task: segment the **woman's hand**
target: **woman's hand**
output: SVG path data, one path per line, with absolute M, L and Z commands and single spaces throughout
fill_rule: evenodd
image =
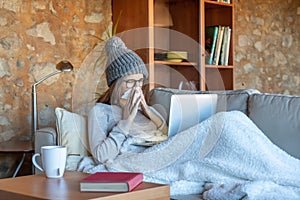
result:
M 141 88 L 137 88 L 140 90 L 141 95 L 140 100 L 141 98 L 141 107 L 144 113 L 157 127 L 158 128 L 162 126 L 163 122 L 161 118 L 154 112 L 149 107 L 146 102 L 145 98 L 142 92 Z
M 126 101 L 125 105 L 123 106 L 122 117 L 123 120 L 127 120 L 132 123 L 138 111 L 139 106 L 141 102 L 141 97 L 140 99 L 141 93 L 134 89 L 133 89 L 130 94 L 129 97 Z
M 150 120 L 151 118 L 150 116 L 152 112 L 151 110 L 146 102 L 145 98 L 141 89 L 140 87 L 139 89 L 141 93 L 141 98 L 140 96 L 141 100 L 141 107 L 143 111 L 143 112 Z

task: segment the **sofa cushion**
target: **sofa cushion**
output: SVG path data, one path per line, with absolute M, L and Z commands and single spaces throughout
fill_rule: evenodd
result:
M 66 146 L 67 148 L 67 152 L 68 156 L 84 156 L 89 155 L 89 148 L 87 136 L 87 130 L 86 119 L 82 116 L 78 114 L 70 112 L 62 108 L 56 108 L 55 111 L 56 116 L 57 138 L 58 142 L 57 140 L 58 145 Z
M 265 94 L 253 94 L 249 99 L 248 115 L 253 121 L 265 134 L 271 141 L 293 156 L 300 158 L 300 97 L 284 95 L 274 94 Z
M 149 104 L 158 110 L 167 121 L 168 123 L 168 119 L 170 104 L 171 96 L 174 94 L 205 94 L 209 93 L 214 94 L 218 94 L 218 99 L 217 112 L 223 111 L 227 111 L 238 110 L 246 114 L 247 114 L 247 110 L 248 104 L 247 106 L 248 99 L 250 95 L 255 93 L 259 93 L 259 91 L 252 89 L 243 90 L 239 90 L 205 91 L 182 90 L 175 89 L 165 88 L 156 88 L 150 91 Z

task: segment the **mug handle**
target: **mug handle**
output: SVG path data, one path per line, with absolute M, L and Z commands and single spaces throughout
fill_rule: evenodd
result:
M 43 172 L 45 170 L 43 170 L 41 166 L 40 168 L 40 165 L 36 162 L 36 158 L 37 156 L 41 156 L 41 154 L 39 153 L 35 153 L 32 157 L 32 161 L 33 163 L 36 168 Z

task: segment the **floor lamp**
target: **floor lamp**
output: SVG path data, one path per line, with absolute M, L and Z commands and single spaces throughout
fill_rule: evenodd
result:
M 55 71 L 42 78 L 38 81 L 33 84 L 32 87 L 32 141 L 37 130 L 38 123 L 37 112 L 37 103 L 36 86 L 38 85 L 47 79 L 53 76 L 62 72 L 66 72 L 74 70 L 72 64 L 68 61 L 64 60 L 60 62 L 56 65 L 56 67 L 57 71 Z

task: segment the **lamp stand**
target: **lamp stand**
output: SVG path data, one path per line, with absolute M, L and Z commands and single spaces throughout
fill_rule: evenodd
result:
M 45 80 L 53 76 L 62 72 L 63 71 L 56 71 L 46 76 L 38 81 L 32 85 L 32 134 L 33 138 L 37 130 L 37 99 L 36 86 L 38 85 Z
M 67 61 L 64 60 L 64 61 L 59 62 L 56 66 L 57 71 L 55 71 L 42 78 L 38 81 L 33 84 L 32 87 L 32 141 L 34 141 L 34 137 L 38 127 L 38 123 L 37 104 L 37 98 L 36 87 L 41 83 L 47 79 L 53 76 L 62 72 L 72 71 L 73 69 L 73 67 L 71 63 Z

